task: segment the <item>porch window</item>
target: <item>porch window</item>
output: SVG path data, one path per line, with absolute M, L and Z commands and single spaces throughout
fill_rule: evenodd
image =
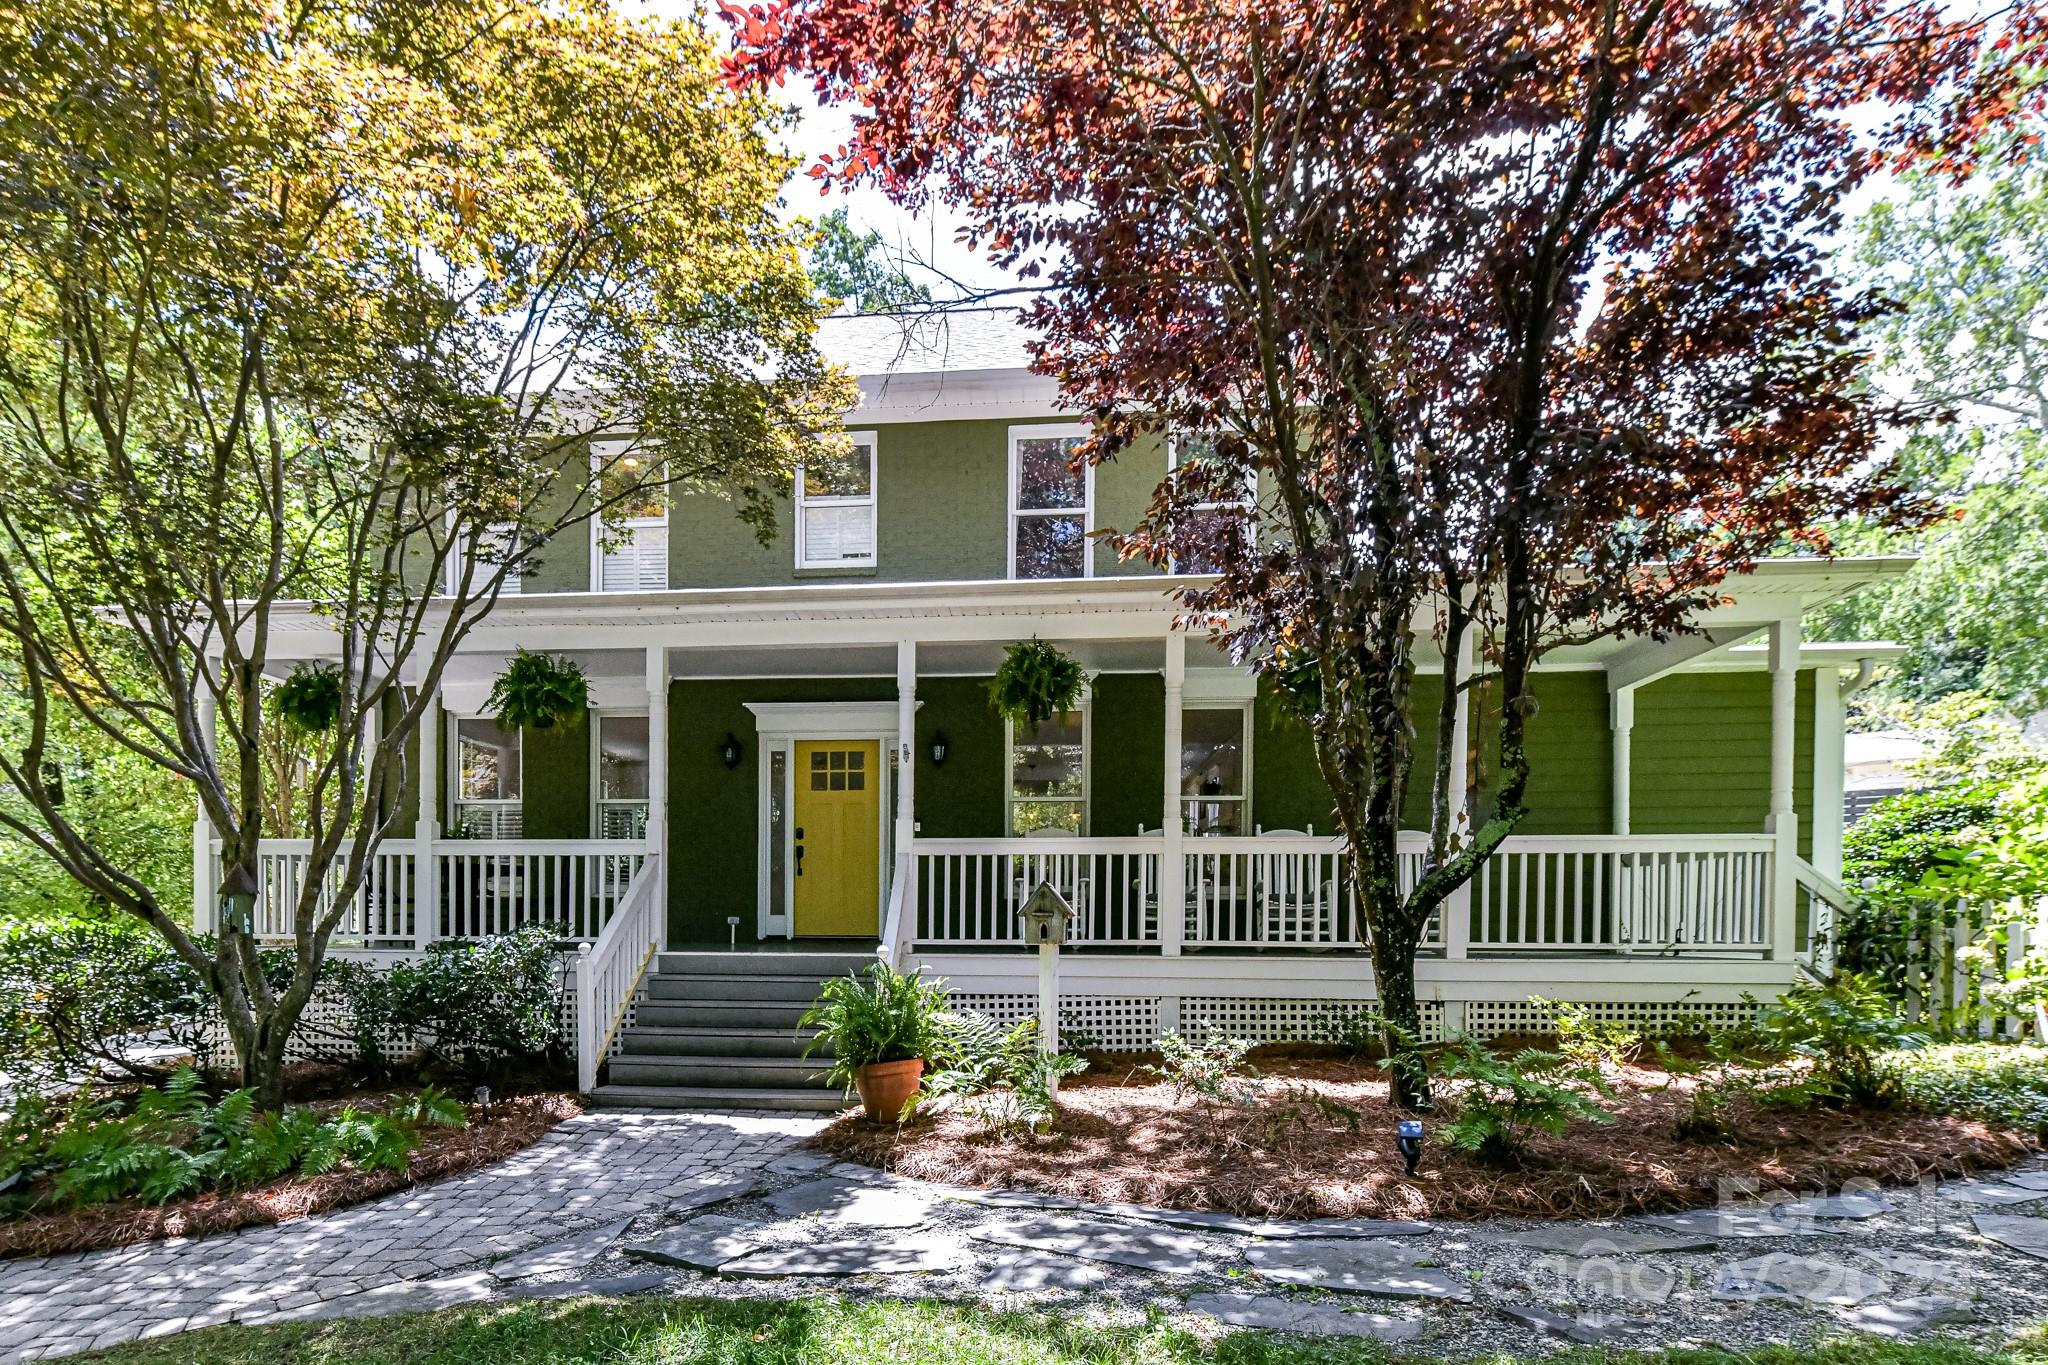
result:
M 1032 731 L 1010 726 L 1008 828 L 1012 836 L 1059 833 L 1081 835 L 1087 830 L 1087 785 L 1086 762 L 1087 713 L 1085 708 L 1055 715 Z
M 646 715 L 599 714 L 594 728 L 597 751 L 597 806 L 595 826 L 597 837 L 605 839 L 644 839 L 647 825 L 649 788 L 649 721 Z
M 634 451 L 632 442 L 616 441 L 592 443 L 595 482 L 605 506 L 601 516 L 593 521 L 596 544 L 594 580 L 600 592 L 664 590 L 668 585 L 668 495 L 663 466 L 658 461 Z
M 1247 479 L 1242 488 L 1211 489 L 1209 499 L 1196 504 L 1183 519 L 1182 529 L 1201 546 L 1187 555 L 1175 555 L 1172 565 L 1173 573 L 1206 574 L 1219 572 L 1223 560 L 1234 549 L 1245 528 L 1244 514 L 1255 502 L 1255 476 Z M 1198 433 L 1175 433 L 1170 439 L 1171 462 L 1176 469 L 1215 460 L 1213 437 Z
M 1076 450 L 1089 435 L 1086 426 L 1062 425 L 1010 429 L 1010 576 L 1014 579 L 1077 578 L 1091 575 L 1086 534 L 1092 517 L 1093 470 L 1073 467 Z
M 874 566 L 877 561 L 876 442 L 874 432 L 848 432 L 850 446 L 843 455 L 809 463 L 799 470 L 796 487 L 796 565 L 800 570 Z
M 1239 835 L 1248 831 L 1245 815 L 1247 787 L 1246 738 L 1248 712 L 1244 706 L 1221 708 L 1189 708 L 1183 710 L 1180 773 L 1183 811 L 1187 832 L 1196 835 Z
M 520 730 L 503 728 L 494 717 L 457 718 L 452 757 L 455 769 L 451 788 L 454 798 L 449 833 L 458 838 L 507 839 L 522 837 L 522 750 Z

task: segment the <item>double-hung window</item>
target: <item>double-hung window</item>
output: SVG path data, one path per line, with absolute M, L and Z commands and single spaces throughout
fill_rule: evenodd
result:
M 599 592 L 659 591 L 668 587 L 668 491 L 661 462 L 628 440 L 592 442 L 594 485 L 603 504 L 595 521 L 593 579 Z
M 1089 435 L 1086 426 L 1064 424 L 1055 426 L 1012 427 L 1009 433 L 1009 576 L 1014 579 L 1080 578 L 1092 575 L 1087 535 L 1092 519 L 1093 469 L 1087 466 L 1075 467 L 1076 451 Z
M 1087 831 L 1087 785 L 1086 758 L 1088 719 L 1086 702 L 1080 708 L 1053 716 L 1034 729 L 1012 724 L 1007 727 L 1009 762 L 1008 832 L 1015 837 L 1045 833 L 1081 835 Z
M 647 714 L 597 713 L 593 727 L 596 750 L 597 790 L 595 833 L 601 839 L 644 839 L 648 818 L 650 733 Z
M 522 735 L 519 729 L 504 727 L 493 717 L 471 717 L 454 719 L 455 743 L 450 757 L 453 766 L 451 836 L 490 839 L 518 839 L 522 833 Z
M 1255 503 L 1255 475 L 1246 474 L 1241 484 L 1232 476 L 1224 486 L 1213 486 L 1222 480 L 1212 480 L 1203 500 L 1193 505 L 1181 519 L 1178 531 L 1184 548 L 1173 557 L 1173 572 L 1185 574 L 1208 574 L 1218 572 L 1224 559 L 1232 554 L 1247 531 L 1247 515 Z M 1182 432 L 1170 436 L 1171 461 L 1176 471 L 1212 462 L 1217 458 L 1212 437 L 1204 434 Z
M 1248 789 L 1247 755 L 1249 706 L 1242 704 L 1183 708 L 1180 767 L 1183 816 L 1187 832 L 1197 835 L 1240 835 L 1250 832 L 1245 817 Z
M 799 470 L 796 486 L 796 566 L 799 570 L 872 567 L 877 563 L 876 440 L 874 432 L 850 432 L 844 454 L 809 462 Z
M 446 590 L 451 596 L 461 592 L 464 578 L 468 577 L 470 595 L 481 596 L 489 579 L 517 550 L 518 527 L 514 522 L 488 524 L 479 532 L 464 534 L 453 552 L 446 559 Z M 521 592 L 521 574 L 516 566 L 504 575 L 500 595 L 513 595 Z

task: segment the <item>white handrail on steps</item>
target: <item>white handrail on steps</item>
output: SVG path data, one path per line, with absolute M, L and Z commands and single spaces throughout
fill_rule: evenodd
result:
M 898 854 L 877 952 L 878 960 L 899 971 L 905 967 L 909 956 L 910 936 L 907 927 L 907 902 L 914 883 L 915 858 L 911 850 L 905 849 Z
M 614 914 L 594 943 L 580 943 L 576 967 L 578 1084 L 582 1093 L 596 1089 L 598 1070 L 650 963 L 665 938 L 666 900 L 662 860 L 650 852 L 629 885 Z

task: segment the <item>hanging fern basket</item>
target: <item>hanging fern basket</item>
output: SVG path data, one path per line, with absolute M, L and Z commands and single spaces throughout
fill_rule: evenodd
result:
M 1019 729 L 1034 730 L 1051 718 L 1073 709 L 1079 702 L 1087 680 L 1081 664 L 1052 645 L 1036 638 L 1008 646 L 1005 659 L 989 685 L 991 705 L 997 714 L 1011 720 Z
M 342 699 L 342 679 L 339 667 L 333 664 L 302 663 L 272 692 L 271 705 L 289 726 L 305 733 L 322 733 L 332 729 L 339 719 Z
M 580 667 L 565 657 L 520 649 L 494 684 L 486 705 L 507 729 L 549 730 L 558 724 L 573 725 L 580 722 L 589 704 L 589 681 Z

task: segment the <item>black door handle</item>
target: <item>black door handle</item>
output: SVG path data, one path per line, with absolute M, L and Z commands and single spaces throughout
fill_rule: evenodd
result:
M 803 830 L 799 828 L 794 832 L 797 840 L 794 846 L 795 868 L 795 875 L 800 878 L 803 874 L 804 845 L 801 841 L 803 837 Z

